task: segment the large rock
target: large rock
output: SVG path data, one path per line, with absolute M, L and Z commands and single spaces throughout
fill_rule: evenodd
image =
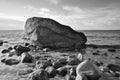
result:
M 82 74 L 86 75 L 86 77 L 90 80 L 98 80 L 100 77 L 102 72 L 100 70 L 92 61 L 93 60 L 84 60 L 83 62 L 78 65 L 76 70 L 77 76 L 81 75 Z
M 87 40 L 85 35 L 83 33 L 74 31 L 73 29 L 68 26 L 64 25 L 61 24 L 51 19 L 47 18 L 35 17 L 31 17 L 33 18 L 29 18 L 26 22 L 25 27 L 25 31 L 26 35 L 24 35 L 34 43 L 34 44 L 41 45 L 44 47 L 57 48 L 64 47 L 68 47 L 79 46 L 86 43 Z

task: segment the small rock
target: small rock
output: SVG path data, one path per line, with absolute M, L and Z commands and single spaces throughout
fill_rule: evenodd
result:
M 9 51 L 13 49 L 14 48 L 10 47 L 8 49 Z
M 91 54 L 95 55 L 101 55 L 99 53 L 95 52 Z
M 102 63 L 104 62 L 99 61 L 95 61 L 95 63 L 98 67 L 104 64 Z
M 72 67 L 70 70 L 70 75 L 76 76 L 76 67 Z
M 56 61 L 58 62 L 53 62 L 53 64 L 52 64 L 55 69 L 57 69 L 63 66 L 60 62 Z
M 9 50 L 7 49 L 5 49 L 0 52 L 4 54 L 9 52 Z
M 114 58 L 119 59 L 120 59 L 120 57 L 117 56 Z
M 52 66 L 52 63 L 48 61 L 37 61 L 36 64 L 36 69 L 45 69 L 49 66 Z
M 67 68 L 66 67 L 62 67 L 57 69 L 58 73 L 59 76 L 62 77 L 66 76 L 68 71 L 67 72 Z
M 108 64 L 107 67 L 111 70 L 115 72 L 116 71 L 120 72 L 120 66 L 115 64 Z
M 26 63 L 32 63 L 33 62 L 33 58 L 29 53 L 26 52 L 22 53 L 21 57 L 20 55 L 19 57 L 21 62 Z
M 106 67 L 101 67 L 101 71 L 104 72 L 110 72 L 110 70 Z
M 0 46 L 2 46 L 3 45 L 3 41 L 1 39 L 0 41 Z
M 49 73 L 49 78 L 54 78 L 56 76 L 57 72 L 57 70 L 52 67 L 48 67 L 44 70 L 47 71 L 48 75 Z
M 5 63 L 6 59 L 7 58 L 5 58 L 0 61 L 3 63 Z
M 70 65 L 77 65 L 81 62 L 76 58 L 72 58 L 70 59 L 69 59 L 67 64 Z
M 19 63 L 19 61 L 15 59 L 6 59 L 5 62 L 6 65 L 15 65 Z
M 17 53 L 18 57 L 19 56 L 23 53 L 25 52 L 29 52 L 30 50 L 30 48 L 28 47 L 26 47 L 19 45 L 15 47 L 15 49 Z
M 77 56 L 77 58 L 81 63 L 84 59 L 83 56 L 80 52 Z
M 49 80 L 49 76 L 47 72 L 43 69 L 39 69 L 35 71 L 30 74 L 26 80 Z
M 51 50 L 48 48 L 44 48 L 43 51 L 46 52 Z
M 9 55 L 7 56 L 11 57 L 17 53 L 13 52 L 9 52 Z
M 108 56 L 108 53 L 103 53 L 102 55 L 104 56 Z
M 27 43 L 24 43 L 24 46 L 29 46 L 31 44 Z
M 116 52 L 116 49 L 108 49 L 108 51 L 112 52 Z
M 17 75 L 26 75 L 33 72 L 33 69 L 30 68 L 28 69 L 19 70 L 17 73 Z
M 59 59 L 58 62 L 59 62 L 63 65 L 66 65 L 67 63 L 67 59 L 65 58 L 61 58 L 63 59 Z
M 66 80 L 75 80 L 76 77 L 75 76 L 67 75 L 66 78 Z

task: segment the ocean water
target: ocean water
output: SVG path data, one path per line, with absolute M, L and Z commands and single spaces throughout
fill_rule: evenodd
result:
M 88 30 L 84 31 L 80 31 L 82 32 L 86 35 L 88 40 L 87 43 L 88 44 L 104 45 L 120 45 L 120 30 Z M 0 40 L 7 41 L 14 44 L 15 43 L 24 42 L 24 40 L 22 38 L 24 34 L 24 31 L 22 30 L 0 30 Z

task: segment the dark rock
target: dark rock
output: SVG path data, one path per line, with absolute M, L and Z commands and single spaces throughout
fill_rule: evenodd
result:
M 1 39 L 0 41 L 0 46 L 2 46 L 3 45 L 3 41 Z
M 24 43 L 24 46 L 29 46 L 31 44 L 27 43 Z
M 45 69 L 49 66 L 52 66 L 52 63 L 48 61 L 37 61 L 36 64 L 36 69 Z
M 104 64 L 102 63 L 104 62 L 99 61 L 95 61 L 95 63 L 98 67 Z
M 6 65 L 15 65 L 19 63 L 19 61 L 15 59 L 6 59 L 5 62 Z
M 15 51 L 16 49 L 17 55 L 18 56 L 20 56 L 22 53 L 30 51 L 30 48 L 29 47 L 25 47 L 20 45 L 15 45 L 17 46 L 14 46 Z
M 101 71 L 93 62 L 92 60 L 85 60 L 77 66 L 76 70 L 77 76 L 80 76 L 82 72 L 85 76 L 86 74 L 86 76 L 88 79 L 89 80 L 98 80 L 100 77 L 102 72 Z
M 55 69 L 57 69 L 63 66 L 60 62 L 56 61 L 58 62 L 53 62 L 53 64 L 52 64 Z
M 67 59 L 65 58 L 61 58 L 63 59 L 59 59 L 58 62 L 59 62 L 63 65 L 66 65 L 67 63 Z
M 63 25 L 53 20 L 48 18 L 32 17 L 33 18 L 29 18 L 26 22 L 25 27 L 25 31 L 26 35 L 25 36 L 29 38 L 33 44 L 34 43 L 36 45 L 42 45 L 43 47 L 56 48 L 71 47 L 75 46 L 79 46 L 86 43 L 87 39 L 85 35 L 81 32 L 74 31 L 73 29 L 68 26 Z
M 10 47 L 8 49 L 9 51 L 13 49 L 14 48 Z
M 104 56 L 108 56 L 108 53 L 103 53 L 102 55 Z
M 81 62 L 76 58 L 72 58 L 70 59 L 69 59 L 67 64 L 70 65 L 77 65 Z
M 38 69 L 40 70 L 37 70 L 31 73 L 26 80 L 49 80 L 49 77 L 48 73 L 44 70 L 42 69 Z
M 21 56 L 19 56 L 21 62 L 26 63 L 32 63 L 33 62 L 33 58 L 29 53 L 25 52 L 24 54 L 23 52 Z
M 91 54 L 95 55 L 101 55 L 99 53 L 95 52 Z
M 9 52 L 9 50 L 7 49 L 5 49 L 0 52 L 4 54 Z
M 112 52 L 116 52 L 116 49 L 108 49 L 108 51 Z
M 57 70 L 52 67 L 48 67 L 44 70 L 47 71 L 48 75 L 49 73 L 49 78 L 54 78 L 56 76 L 57 72 Z
M 120 59 L 120 57 L 117 56 L 114 58 L 119 59 Z
M 6 59 L 7 58 L 5 58 L 0 61 L 3 63 L 5 63 Z
M 17 74 L 18 75 L 26 75 L 33 72 L 33 69 L 29 68 L 27 69 L 23 69 L 18 71 Z
M 120 65 L 112 64 L 108 64 L 107 67 L 111 70 L 115 72 L 116 71 L 120 72 Z
M 62 67 L 57 69 L 58 73 L 59 76 L 62 77 L 66 76 L 68 72 L 68 69 L 66 67 Z

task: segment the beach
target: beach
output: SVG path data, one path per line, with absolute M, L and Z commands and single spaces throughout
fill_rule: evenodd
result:
M 30 51 L 29 53 L 33 56 L 43 56 L 39 59 L 48 59 L 50 58 L 56 60 L 62 58 L 67 58 L 69 56 L 78 55 L 79 53 L 83 55 L 84 59 L 91 59 L 97 62 L 103 62 L 102 67 L 106 66 L 108 64 L 115 64 L 120 65 L 120 31 L 118 30 L 114 31 L 116 30 L 105 31 L 101 30 L 97 31 L 96 30 L 94 31 L 82 31 L 87 37 L 88 40 L 86 44 L 86 48 L 81 49 L 73 50 L 67 48 L 61 49 L 56 49 L 54 50 L 50 49 L 43 51 L 45 50 Z M 0 46 L 0 61 L 1 60 L 5 58 L 10 59 L 8 58 L 12 58 L 9 55 L 10 52 L 4 54 L 2 52 L 1 54 L 2 50 L 6 49 L 10 47 L 15 47 L 13 46 L 20 44 L 18 45 L 23 45 L 28 42 L 23 39 L 22 39 L 24 32 L 23 30 L 11 30 L 13 31 L 7 30 L 9 31 L 0 31 L 0 40 L 3 40 L 4 42 L 2 46 Z M 4 63 L 0 62 L 0 80 L 25 80 L 28 76 L 30 74 L 24 75 L 18 75 L 18 71 L 23 70 L 21 69 L 26 69 L 30 68 L 34 69 L 35 63 L 20 63 L 16 65 L 5 65 Z M 55 79 L 62 80 L 67 80 L 64 77 L 60 78 L 61 77 L 57 77 L 55 78 L 51 78 L 51 80 L 57 80 Z M 17 59 L 17 56 L 15 55 L 12 56 L 13 59 Z M 120 79 L 120 77 L 114 77 L 119 79 Z M 15 51 L 10 51 L 13 52 Z

